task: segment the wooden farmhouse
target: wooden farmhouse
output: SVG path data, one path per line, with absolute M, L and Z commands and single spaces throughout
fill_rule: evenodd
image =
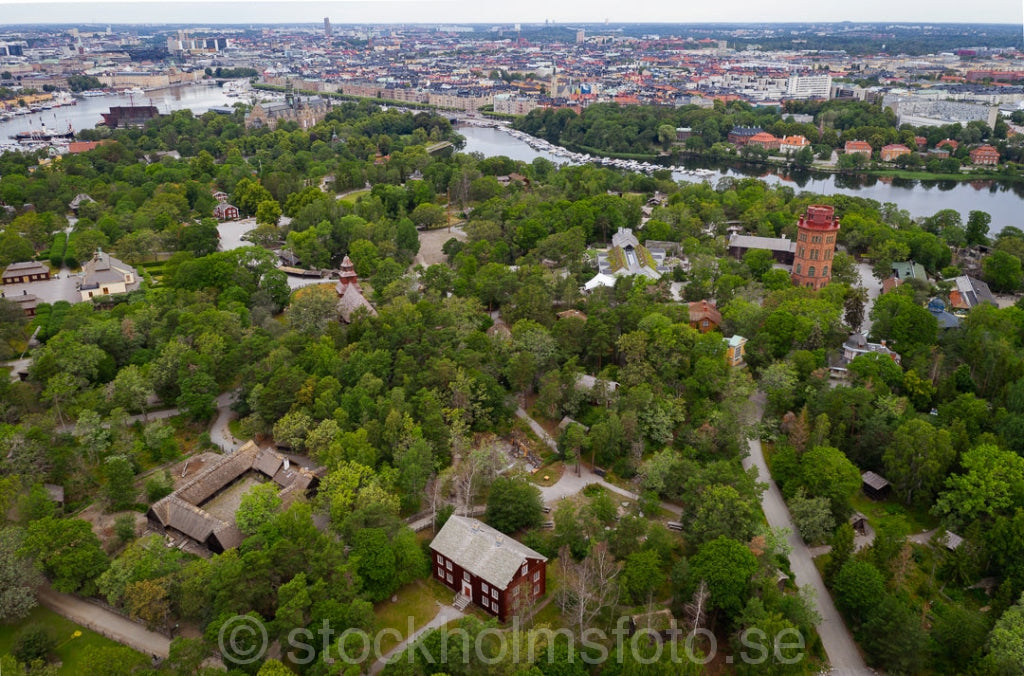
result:
M 471 601 L 502 621 L 517 615 L 520 609 L 525 609 L 546 592 L 546 557 L 476 519 L 452 515 L 431 543 L 433 577 L 457 592 L 456 606 L 464 607 Z

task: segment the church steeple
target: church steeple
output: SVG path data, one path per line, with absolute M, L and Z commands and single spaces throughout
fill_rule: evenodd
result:
M 354 269 L 354 265 L 347 254 L 341 264 L 339 274 L 339 280 L 336 286 L 337 295 L 340 297 L 344 294 L 348 287 L 353 285 L 359 289 L 358 276 Z

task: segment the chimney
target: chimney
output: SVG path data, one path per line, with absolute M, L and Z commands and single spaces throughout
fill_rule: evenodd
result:
M 289 470 L 290 466 L 290 462 L 289 458 L 285 457 L 283 461 L 283 467 L 285 471 Z
M 497 547 L 501 547 L 503 543 L 503 535 L 499 534 L 496 538 L 495 545 Z

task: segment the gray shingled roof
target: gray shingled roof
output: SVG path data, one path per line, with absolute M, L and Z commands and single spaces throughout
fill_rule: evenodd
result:
M 773 251 L 796 252 L 796 241 L 785 238 L 773 238 L 734 234 L 729 239 L 728 247 L 736 247 L 744 249 L 760 249 Z
M 154 503 L 150 509 L 151 514 L 165 527 L 173 528 L 200 542 L 206 542 L 212 533 L 223 549 L 237 547 L 244 537 L 234 524 L 217 518 L 199 506 L 250 470 L 258 471 L 272 478 L 278 486 L 285 487 L 281 494 L 289 503 L 306 491 L 317 476 L 317 471 L 292 465 L 287 469 L 283 468 L 285 457 L 271 449 L 260 449 L 251 439 L 234 453 L 222 457 L 192 478 L 173 493 Z
M 862 479 L 863 483 L 876 490 L 881 490 L 889 486 L 889 482 L 885 479 L 872 471 L 867 471 L 862 474 Z
M 491 585 L 502 590 L 506 589 L 521 566 L 529 559 L 547 561 L 546 557 L 476 519 L 452 515 L 430 545 L 431 549 L 443 555 L 468 572 L 481 578 Z
M 100 284 L 109 283 L 125 282 L 126 274 L 131 274 L 136 277 L 134 268 L 111 256 L 107 252 L 98 251 L 93 258 L 82 266 L 83 276 L 81 288 L 86 289 L 97 288 Z
M 11 264 L 4 270 L 3 275 L 5 277 L 24 274 L 35 274 L 50 273 L 50 268 L 38 261 L 29 261 L 27 262 L 16 262 Z

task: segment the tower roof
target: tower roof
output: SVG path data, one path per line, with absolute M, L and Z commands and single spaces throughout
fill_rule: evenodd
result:
M 834 207 L 827 205 L 810 205 L 803 216 L 801 216 L 798 223 L 798 227 L 820 230 L 830 230 L 839 228 L 839 223 L 834 214 Z

